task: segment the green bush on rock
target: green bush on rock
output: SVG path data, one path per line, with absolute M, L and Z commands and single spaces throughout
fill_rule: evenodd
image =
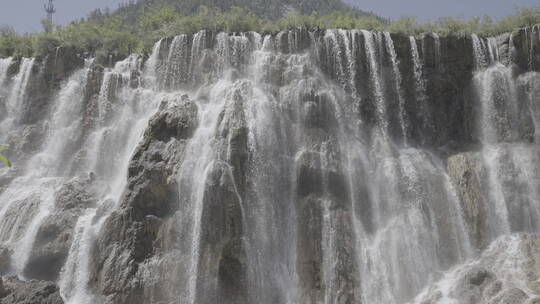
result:
M 5 166 L 10 167 L 11 167 L 11 164 L 7 157 L 5 157 L 1 152 L 0 154 L 0 162 L 2 162 Z M 5 150 L 6 148 L 7 150 L 7 147 L 0 145 L 0 152 Z

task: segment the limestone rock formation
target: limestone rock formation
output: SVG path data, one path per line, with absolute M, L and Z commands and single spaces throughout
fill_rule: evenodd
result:
M 440 37 L 432 33 L 413 38 L 400 34 L 351 30 L 291 30 L 273 34 L 200 32 L 161 39 L 148 57 L 135 55 L 105 67 L 83 58 L 70 49 L 61 49 L 45 58 L 1 60 L 6 81 L 0 90 L 0 133 L 0 142 L 9 143 L 8 156 L 14 160 L 14 168 L 0 168 L 0 274 L 27 278 L 27 283 L 7 276 L 0 291 L 0 303 L 62 303 L 62 297 L 69 304 L 258 303 L 425 303 L 534 303 L 539 301 L 540 199 L 540 55 L 539 26 L 494 37 Z

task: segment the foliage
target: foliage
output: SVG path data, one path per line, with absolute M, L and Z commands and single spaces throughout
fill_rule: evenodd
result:
M 540 4 L 534 7 L 517 9 L 515 13 L 495 21 L 488 17 L 476 17 L 466 21 L 449 17 L 440 19 L 435 22 L 420 23 L 413 17 L 404 17 L 391 22 L 371 14 L 354 9 L 344 10 L 341 0 L 301 0 L 287 7 L 288 11 L 277 13 L 279 9 L 283 10 L 285 0 L 189 0 L 183 1 L 161 0 L 146 0 L 122 6 L 115 12 L 97 10 L 91 13 L 86 20 L 74 22 L 64 27 L 57 26 L 52 33 L 18 35 L 11 27 L 0 27 L 0 57 L 14 56 L 19 57 L 42 57 L 60 47 L 71 47 L 85 54 L 104 60 L 110 56 L 118 58 L 126 56 L 134 52 L 148 52 L 156 41 L 160 38 L 184 33 L 188 34 L 203 30 L 238 32 L 250 31 L 267 32 L 276 32 L 280 30 L 298 28 L 321 29 L 335 28 L 352 29 L 383 30 L 410 35 L 417 35 L 423 32 L 435 32 L 442 36 L 451 35 L 468 35 L 474 32 L 484 36 L 493 35 L 540 23 Z M 321 13 L 317 12 L 313 7 L 321 9 Z
M 19 57 L 24 56 L 29 57 L 33 55 L 33 43 L 34 37 L 31 35 L 18 35 L 10 26 L 4 26 L 0 28 L 0 57 L 15 56 Z
M 284 0 L 185 0 L 181 1 L 175 0 L 145 0 L 134 3 L 122 5 L 116 13 L 122 15 L 126 22 L 130 24 L 136 24 L 141 17 L 157 7 L 169 7 L 176 13 L 182 16 L 191 16 L 200 11 L 201 7 L 211 8 L 219 12 L 224 13 L 230 11 L 232 7 L 240 7 L 247 11 L 251 12 L 260 19 L 274 21 L 280 18 L 289 11 L 296 11 L 302 15 L 310 15 L 314 10 L 324 15 L 334 12 L 352 12 L 356 17 L 365 16 L 374 16 L 373 14 L 349 7 L 340 0 L 300 0 L 296 1 Z
M 515 30 L 524 27 L 540 24 L 540 3 L 539 5 L 528 8 L 519 8 L 513 13 L 504 17 L 497 21 L 494 20 L 488 16 L 478 17 L 474 17 L 469 20 L 463 20 L 450 17 L 443 17 L 433 23 L 428 22 L 424 23 L 420 23 L 415 18 L 409 17 L 404 17 L 394 21 L 386 28 L 392 32 L 397 32 L 412 35 L 416 35 L 423 32 L 435 32 L 442 36 L 455 35 L 462 36 L 476 33 L 482 36 L 492 36 Z
M 0 162 L 4 163 L 5 166 L 10 167 L 11 167 L 11 164 L 9 160 L 4 155 L 0 153 Z M 0 145 L 0 152 L 7 149 L 7 147 Z
M 45 18 L 47 19 L 42 19 L 41 22 L 43 28 L 46 33 L 48 33 L 52 32 L 54 28 L 54 25 L 49 19 Z

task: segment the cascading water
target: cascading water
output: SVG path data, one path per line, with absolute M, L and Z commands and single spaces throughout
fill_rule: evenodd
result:
M 206 31 L 159 40 L 145 63 L 142 56 L 133 55 L 109 68 L 102 68 L 91 60 L 66 78 L 36 125 L 43 138 L 12 170 L 2 169 L 6 179 L 0 179 L 0 258 L 9 257 L 9 267 L 0 271 L 27 279 L 41 279 L 57 281 L 63 298 L 68 304 L 187 303 L 391 303 L 421 302 L 435 279 L 454 280 L 462 270 L 450 270 L 474 257 L 501 236 L 521 232 L 540 233 L 540 179 L 538 73 L 530 71 L 516 77 L 516 67 L 498 62 L 513 52 L 502 50 L 497 39 L 470 36 L 471 54 L 457 54 L 454 48 L 440 48 L 455 42 L 435 35 L 418 38 L 356 30 L 304 31 L 296 30 L 262 36 L 253 32 L 232 34 Z M 0 100 L 8 110 L 2 132 L 18 127 L 21 110 L 38 61 L 2 59 L 0 63 Z M 431 96 L 435 88 L 452 95 L 455 114 Z M 437 146 L 438 141 L 420 136 L 428 129 L 453 145 Z M 469 76 L 474 93 L 457 86 Z M 470 103 L 457 100 L 470 93 Z M 451 299 L 448 287 L 442 294 Z M 18 72 L 8 73 L 18 63 Z M 426 80 L 435 72 L 439 78 Z
M 8 90 L 4 103 L 4 107 L 7 114 L 0 122 L 0 141 L 5 142 L 9 134 L 9 131 L 16 126 L 18 118 L 20 119 L 27 87 L 35 60 L 36 59 L 22 58 L 20 64 L 19 71 L 15 77 L 11 81 L 11 85 Z M 6 73 L 7 69 L 3 71 Z M 3 81 L 5 84 L 6 80 Z
M 418 50 L 417 42 L 414 36 L 409 37 L 411 49 L 411 55 L 413 62 L 414 72 L 414 76 L 416 87 L 416 95 L 418 102 L 422 103 L 426 102 L 425 81 L 423 74 L 424 72 L 423 64 L 421 60 Z
M 395 84 L 395 89 L 397 92 L 399 111 L 399 117 L 403 140 L 405 146 L 409 145 L 408 144 L 407 139 L 407 120 L 405 110 L 405 102 L 402 91 L 401 86 L 402 77 L 399 69 L 397 56 L 392 38 L 391 37 L 390 33 L 386 32 L 384 34 L 386 45 L 387 52 L 389 53 L 392 65 L 392 69 L 394 74 Z
M 485 68 L 489 65 L 489 62 L 487 56 L 485 41 L 475 34 L 472 35 L 472 36 L 474 60 L 475 64 L 475 68 L 478 70 Z
M 376 118 L 380 125 L 381 131 L 385 136 L 388 131 L 388 127 L 387 106 L 385 102 L 384 94 L 380 78 L 379 71 L 379 62 L 377 59 L 377 49 L 375 43 L 375 37 L 376 37 L 373 33 L 366 31 L 362 31 L 365 43 L 366 58 L 369 63 L 371 80 L 373 81 L 374 94 L 376 102 L 377 116 Z
M 7 75 L 9 67 L 11 66 L 13 62 L 13 58 L 9 57 L 10 58 L 6 58 L 0 59 L 0 86 L 3 90 L 4 86 L 4 84 L 6 80 L 8 75 Z
M 7 82 L 8 78 L 8 71 L 11 66 L 13 62 L 13 58 L 9 57 L 9 58 L 0 59 L 0 99 L 2 106 L 0 109 L 2 110 L 3 114 L 0 114 L 0 123 L 5 119 L 7 114 L 5 113 L 7 110 L 5 104 L 5 99 L 7 98 L 8 90 L 8 86 Z M 5 138 L 4 136 L 0 135 L 0 140 L 4 140 Z
M 475 79 L 475 83 L 481 105 L 480 136 L 483 147 L 482 154 L 488 173 L 488 184 L 493 211 L 491 219 L 498 219 L 490 224 L 494 236 L 517 231 L 537 231 L 540 207 L 535 173 L 538 167 L 538 145 L 524 143 L 520 137 L 523 133 L 519 122 L 520 108 L 524 106 L 535 121 L 535 114 L 531 109 L 535 102 L 531 100 L 520 100 L 517 83 L 513 76 L 512 67 L 505 66 L 498 62 L 498 50 L 492 38 L 487 40 L 489 47 L 485 47 L 486 43 L 477 36 L 473 35 L 475 62 L 486 62 L 488 57 L 492 63 L 488 68 L 487 63 L 478 64 Z M 509 174 L 513 174 L 513 178 L 508 178 Z M 534 77 L 528 79 L 534 82 Z
M 59 282 L 65 302 L 74 304 L 95 303 L 96 297 L 88 290 L 91 268 L 91 246 L 109 214 L 114 211 L 120 199 L 126 183 L 126 174 L 130 159 L 140 139 L 149 119 L 155 111 L 163 95 L 157 92 L 154 86 L 142 87 L 133 81 L 132 73 L 141 70 L 139 56 L 131 56 L 122 62 L 118 62 L 113 69 L 105 71 L 101 88 L 97 100 L 98 111 L 91 129 L 87 139 L 82 144 L 84 149 L 88 151 L 83 162 L 83 167 L 77 170 L 90 173 L 90 178 L 95 180 L 107 187 L 97 190 L 97 201 L 94 207 L 85 209 L 80 216 L 74 229 L 75 235 L 65 264 L 62 270 Z M 148 73 L 153 73 L 152 66 L 148 66 Z
M 444 66 L 442 64 L 443 62 L 441 56 L 441 40 L 439 35 L 435 33 L 433 33 L 435 44 L 434 42 L 435 47 L 435 51 L 436 65 L 438 69 L 442 71 L 444 70 Z
M 88 189 L 97 199 L 96 205 L 72 207 L 82 209 L 75 213 L 79 218 L 75 225 L 72 243 L 67 259 L 58 280 L 67 303 L 95 303 L 87 288 L 91 246 L 107 214 L 114 210 L 114 202 L 118 201 L 125 185 L 127 167 L 132 153 L 138 143 L 149 118 L 158 106 L 154 88 L 130 87 L 131 73 L 139 68 L 133 65 L 133 56 L 124 61 L 117 63 L 115 68 L 105 73 L 97 101 L 97 114 L 94 118 L 86 116 L 90 100 L 86 99 L 92 62 L 88 61 L 85 68 L 75 72 L 62 86 L 61 90 L 55 96 L 47 117 L 47 128 L 44 141 L 37 153 L 29 159 L 18 177 L 8 184 L 0 197 L 3 202 L 0 233 L 2 237 L 2 246 L 13 252 L 11 273 L 24 277 L 50 274 L 37 274 L 28 270 L 33 248 L 39 241 L 38 236 L 51 218 L 58 215 L 61 188 L 67 183 L 80 179 L 107 186 L 100 189 Z M 19 73 L 13 78 L 9 97 L 6 101 L 11 117 L 17 116 L 17 105 L 22 102 L 34 59 L 23 59 Z M 114 97 L 115 103 L 110 104 Z

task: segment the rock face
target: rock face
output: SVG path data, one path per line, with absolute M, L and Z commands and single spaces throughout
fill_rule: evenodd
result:
M 146 301 L 158 302 L 162 300 L 170 300 L 174 290 L 170 284 L 173 267 L 173 261 L 164 262 L 161 270 L 165 276 L 145 287 L 143 282 L 137 282 L 136 275 L 138 271 L 142 271 L 140 264 L 153 257 L 163 255 L 166 246 L 170 246 L 174 237 L 173 216 L 179 207 L 177 182 L 174 178 L 182 159 L 187 144 L 198 124 L 197 105 L 186 96 L 177 96 L 170 100 L 163 100 L 158 113 L 151 119 L 142 141 L 130 162 L 128 184 L 127 189 L 123 196 L 121 208 L 113 212 L 107 220 L 103 229 L 112 233 L 102 234 L 95 249 L 93 264 L 102 266 L 93 268 L 92 281 L 96 281 L 96 287 L 101 289 L 108 303 L 134 303 Z M 134 291 L 127 286 L 138 286 Z
M 132 304 L 196 303 L 200 304 L 355 303 L 535 303 L 539 297 L 537 252 L 540 248 L 540 97 L 539 27 L 491 38 L 422 36 L 414 38 L 396 34 L 338 30 L 317 31 L 295 30 L 262 36 L 256 33 L 225 34 L 206 31 L 160 40 L 149 58 L 133 55 L 109 68 L 84 62 L 73 50 L 63 49 L 44 59 L 9 60 L 5 89 L 0 90 L 0 132 L 10 129 L 14 136 L 0 136 L 11 144 L 8 153 L 16 165 L 11 169 L 0 168 L 0 274 L 26 277 L 28 283 L 6 277 L 0 303 L 61 303 L 58 288 L 67 303 Z
M 14 277 L 3 277 L 0 286 L 0 303 L 5 304 L 63 304 L 64 302 L 61 297 L 58 286 L 51 282 L 33 280 L 26 282 L 21 281 Z

